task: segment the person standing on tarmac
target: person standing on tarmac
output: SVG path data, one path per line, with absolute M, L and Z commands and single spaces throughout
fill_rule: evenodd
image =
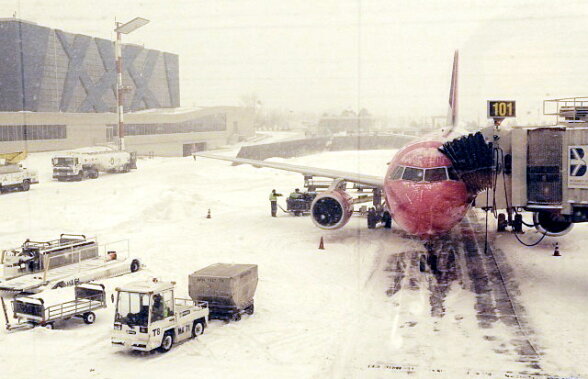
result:
M 277 214 L 277 198 L 278 196 L 282 196 L 282 194 L 276 193 L 276 191 L 277 190 L 273 189 L 269 196 L 269 200 L 271 205 L 271 216 L 273 217 L 277 217 L 276 212 Z

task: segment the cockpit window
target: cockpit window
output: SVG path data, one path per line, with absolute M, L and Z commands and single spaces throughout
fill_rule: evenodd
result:
M 411 181 L 418 182 L 422 181 L 424 176 L 424 170 L 419 168 L 405 167 L 402 177 L 403 180 L 407 180 Z
M 433 168 L 425 170 L 425 181 L 428 182 L 435 182 L 440 181 L 447 180 L 447 173 L 445 167 L 442 167 L 438 168 Z
M 401 179 L 404 168 L 403 166 L 398 166 L 392 171 L 394 172 L 390 175 L 390 179 L 393 180 Z

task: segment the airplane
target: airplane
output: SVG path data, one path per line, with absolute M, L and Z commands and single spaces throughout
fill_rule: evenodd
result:
M 463 219 L 474 197 L 464 182 L 459 179 L 449 158 L 439 150 L 443 143 L 454 138 L 453 130 L 457 124 L 458 98 L 458 50 L 454 55 L 449 101 L 448 130 L 428 135 L 401 148 L 395 155 L 389 164 L 384 177 L 365 175 L 357 173 L 240 158 L 234 158 L 206 153 L 194 153 L 194 158 L 199 157 L 230 161 L 239 164 L 249 164 L 256 167 L 264 167 L 300 173 L 308 177 L 321 177 L 334 179 L 327 191 L 318 194 L 311 205 L 311 217 L 317 227 L 329 230 L 341 228 L 348 222 L 353 212 L 353 205 L 358 202 L 346 190 L 346 183 L 351 183 L 372 188 L 375 194 L 384 194 L 386 204 L 378 204 L 374 201 L 379 221 L 389 228 L 392 219 L 406 232 L 426 240 L 448 232 Z

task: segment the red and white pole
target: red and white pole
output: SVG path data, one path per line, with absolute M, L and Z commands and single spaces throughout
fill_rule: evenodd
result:
M 119 150 L 123 151 L 125 149 L 124 138 L 124 129 L 123 106 L 123 84 L 122 73 L 123 69 L 122 60 L 122 54 L 121 33 L 116 31 L 115 53 L 116 59 L 117 81 L 117 103 L 118 125 L 119 146 Z M 116 25 L 117 29 L 119 27 L 120 23 L 117 22 Z

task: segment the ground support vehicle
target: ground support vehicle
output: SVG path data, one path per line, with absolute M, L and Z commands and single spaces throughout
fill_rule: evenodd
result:
M 10 153 L 0 154 L 0 193 L 12 190 L 28 191 L 30 189 L 30 185 L 38 183 L 38 178 L 36 170 L 30 170 L 22 167 L 18 162 L 26 158 L 26 152 L 16 152 L 14 153 Z
M 189 275 L 189 293 L 191 298 L 196 301 L 204 301 L 208 302 L 210 310 L 210 318 L 236 321 L 240 320 L 243 313 L 249 314 L 253 314 L 254 310 L 254 297 L 258 281 L 258 266 L 254 264 L 230 264 L 218 263 L 206 267 Z
M 297 198 L 288 197 L 286 201 L 287 207 L 287 212 L 297 216 L 305 215 L 310 213 L 311 206 L 313 201 L 317 194 L 316 192 L 305 192 L 299 194 L 301 195 Z
M 150 281 L 142 281 L 130 283 L 124 287 L 116 288 L 117 295 L 114 325 L 111 341 L 113 346 L 127 348 L 140 351 L 150 351 L 157 349 L 162 352 L 170 351 L 174 344 L 197 336 L 203 333 L 208 323 L 209 315 L 209 308 L 206 302 L 187 299 L 174 298 L 174 292 L 175 282 L 161 282 L 154 279 Z
M 36 293 L 48 288 L 58 288 L 116 276 L 137 271 L 142 267 L 139 259 L 129 257 L 128 241 L 119 241 L 100 246 L 95 238 L 87 238 L 83 235 L 61 234 L 59 238 L 54 240 L 39 242 L 27 240 L 18 248 L 3 250 L 0 261 L 3 265 L 3 276 L 0 280 L 0 296 L 11 296 Z
M 100 172 L 128 172 L 132 169 L 136 169 L 136 153 L 125 151 L 99 151 L 97 152 L 71 152 L 54 156 L 52 159 L 53 171 L 53 178 L 59 181 L 72 180 L 80 181 L 84 178 L 89 178 L 94 179 L 98 178 Z
M 106 299 L 104 286 L 102 284 L 88 283 L 76 285 L 74 300 L 47 305 L 43 298 L 31 297 L 20 297 L 12 301 L 12 306 L 14 317 L 18 322 L 14 324 L 7 323 L 7 329 L 11 330 L 32 327 L 39 325 L 53 328 L 56 322 L 63 320 L 68 320 L 75 317 L 83 319 L 86 324 L 90 324 L 94 323 L 96 317 L 94 311 L 106 307 Z

